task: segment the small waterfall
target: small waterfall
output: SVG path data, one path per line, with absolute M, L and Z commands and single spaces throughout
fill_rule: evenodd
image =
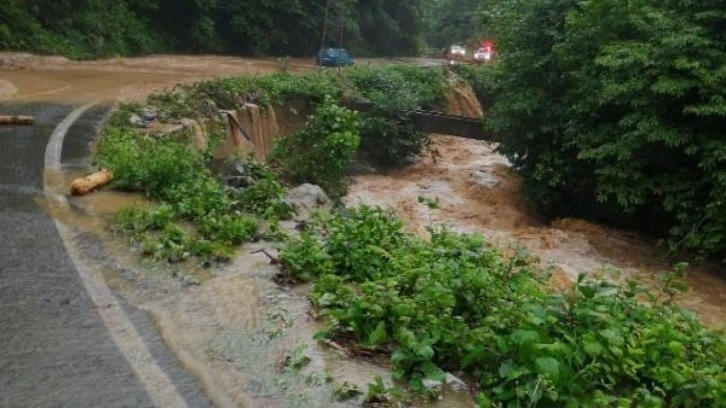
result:
M 305 119 L 310 108 L 307 101 L 291 101 L 282 105 L 263 107 L 250 103 L 245 103 L 239 111 L 227 111 L 228 117 L 227 134 L 226 138 L 217 149 L 215 157 L 219 159 L 226 158 L 234 154 L 246 155 L 252 153 L 262 162 L 274 146 L 275 140 L 280 137 L 285 137 L 298 129 L 305 123 Z M 249 136 L 250 141 L 243 135 L 242 130 Z
M 483 116 L 484 111 L 473 90 L 469 84 L 460 84 L 447 93 L 446 98 L 446 113 L 455 115 L 478 118 Z

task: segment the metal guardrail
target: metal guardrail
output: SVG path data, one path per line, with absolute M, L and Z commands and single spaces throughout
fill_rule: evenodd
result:
M 426 133 L 434 133 L 451 135 L 478 140 L 493 140 L 493 136 L 484 129 L 481 119 L 447 114 L 443 112 L 420 110 L 406 111 L 411 114 L 414 126 L 419 130 Z M 369 101 L 363 98 L 360 98 L 346 101 L 345 105 L 350 108 L 361 111 L 365 111 L 373 108 L 373 104 Z
M 441 112 L 433 111 L 416 110 L 411 112 L 414 126 L 419 130 L 426 133 L 434 133 L 451 135 L 478 140 L 492 140 L 492 135 L 485 131 L 481 118 L 475 118 L 452 115 Z

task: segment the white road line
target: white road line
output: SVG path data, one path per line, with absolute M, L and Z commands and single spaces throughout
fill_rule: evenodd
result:
M 55 225 L 88 293 L 117 346 L 125 357 L 144 386 L 157 408 L 189 408 L 174 385 L 158 365 L 127 315 L 106 284 L 102 275 L 89 267 L 81 259 L 74 246 L 72 230 L 54 218 Z M 78 117 L 98 102 L 92 102 L 76 109 L 59 124 L 52 133 L 46 148 L 44 186 L 46 194 L 62 207 L 68 209 L 68 203 L 65 196 L 53 191 L 48 179 L 61 169 L 61 153 L 65 134 Z

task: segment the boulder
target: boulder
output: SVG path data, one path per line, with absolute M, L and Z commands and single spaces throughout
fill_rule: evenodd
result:
M 443 383 L 442 382 L 426 378 L 422 382 L 425 388 L 429 390 L 441 391 L 443 384 L 446 384 L 448 389 L 455 392 L 470 392 L 470 388 L 464 381 L 450 373 L 446 373 L 446 377 Z
M 329 203 L 330 201 L 328 197 L 325 193 L 322 188 L 316 185 L 306 183 L 289 190 L 286 199 L 287 202 L 294 205 L 299 210 L 308 211 L 322 207 Z

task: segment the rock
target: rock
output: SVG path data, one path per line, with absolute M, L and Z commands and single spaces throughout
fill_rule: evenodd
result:
M 458 392 L 469 392 L 470 390 L 469 386 L 465 382 L 459 378 L 450 373 L 446 373 L 446 383 L 451 390 Z
M 142 119 L 139 115 L 135 114 L 131 114 L 129 117 L 129 122 L 130 122 L 132 126 L 139 127 L 145 127 L 144 121 Z
M 431 390 L 440 391 L 442 386 L 442 382 L 427 378 L 426 378 L 422 380 L 423 387 L 424 386 L 427 390 Z
M 462 380 L 450 373 L 446 373 L 446 377 L 443 383 L 432 379 L 425 378 L 422 382 L 425 388 L 429 390 L 441 391 L 443 385 L 445 383 L 450 390 L 456 392 L 470 392 L 469 386 Z
M 330 201 L 322 188 L 316 185 L 306 183 L 289 190 L 286 199 L 287 202 L 293 205 L 300 210 L 311 210 L 322 207 L 330 202 Z
M 148 107 L 143 110 L 143 116 L 142 120 L 147 123 L 151 122 L 155 120 L 157 116 L 155 109 L 149 108 L 151 107 Z

